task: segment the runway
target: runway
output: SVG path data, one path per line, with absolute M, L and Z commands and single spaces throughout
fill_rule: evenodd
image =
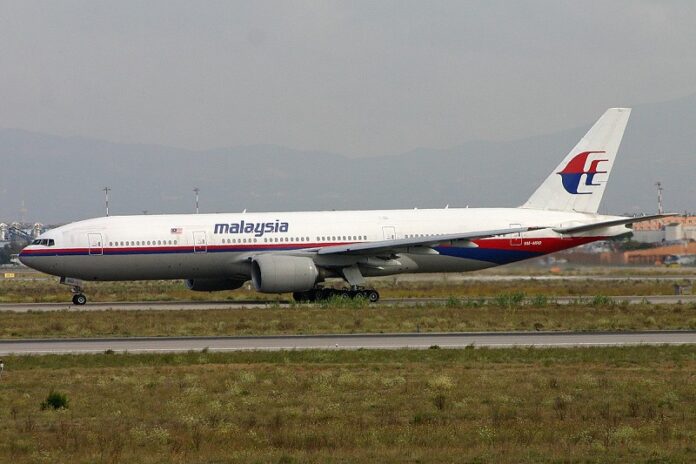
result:
M 8 303 L 0 304 L 0 311 L 29 312 L 64 311 L 62 310 L 81 311 L 129 310 L 135 311 L 152 310 L 199 310 L 279 307 L 283 308 L 290 307 L 291 303 L 287 300 L 270 301 L 256 300 L 238 300 L 236 301 L 187 301 L 165 302 L 161 301 L 145 302 L 101 302 L 89 303 L 83 306 L 77 306 L 68 302 L 62 303 Z M 607 297 L 618 303 L 627 302 L 631 304 L 647 303 L 652 304 L 689 304 L 696 303 L 696 295 L 663 295 L 641 296 L 632 295 Z M 444 304 L 448 302 L 448 298 L 406 298 L 402 299 L 386 299 L 380 300 L 379 305 L 405 305 Z M 549 297 L 548 304 L 556 303 L 561 304 L 588 304 L 592 302 L 593 296 L 566 296 L 562 297 Z M 459 298 L 463 301 L 468 299 L 479 301 L 491 301 L 495 298 L 466 298 Z
M 0 341 L 0 355 L 10 355 L 88 353 L 97 353 L 106 351 L 140 353 L 155 352 L 179 352 L 207 350 L 213 351 L 276 350 L 303 350 L 310 349 L 333 350 L 378 349 L 425 349 L 435 346 L 442 348 L 487 347 L 493 348 L 526 347 L 558 347 L 696 344 L 696 331 L 646 331 L 642 332 L 597 332 L 587 333 L 565 332 L 497 332 L 412 334 L 376 334 L 291 336 L 187 337 L 117 338 L 82 339 L 25 339 Z

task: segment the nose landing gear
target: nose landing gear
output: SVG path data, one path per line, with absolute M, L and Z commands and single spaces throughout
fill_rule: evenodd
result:
M 85 305 L 87 301 L 87 297 L 83 293 L 83 287 L 82 289 L 83 282 L 82 280 L 73 278 L 65 277 L 60 277 L 60 284 L 66 285 L 71 287 L 71 291 L 73 294 L 72 300 L 73 304 L 80 306 Z

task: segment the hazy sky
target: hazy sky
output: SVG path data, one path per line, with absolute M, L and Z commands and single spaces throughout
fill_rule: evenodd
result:
M 153 143 L 189 148 L 207 148 L 253 144 L 275 144 L 302 149 L 327 150 L 351 156 L 393 154 L 419 147 L 449 147 L 471 139 L 509 139 L 591 124 L 608 107 L 666 100 L 696 92 L 696 1 L 667 2 L 645 1 L 375 1 L 353 2 L 287 1 L 32 1 L 0 1 L 0 126 L 64 135 L 79 135 L 120 142 Z

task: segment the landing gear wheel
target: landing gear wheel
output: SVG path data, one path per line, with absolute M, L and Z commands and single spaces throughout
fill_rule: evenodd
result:
M 379 293 L 375 290 L 370 290 L 366 292 L 366 296 L 369 302 L 374 303 L 378 301 L 380 297 Z
M 77 294 L 73 296 L 72 301 L 75 305 L 85 305 L 87 301 L 86 295 L 82 294 Z
M 301 303 L 313 302 L 315 294 L 311 291 L 305 291 L 303 292 L 294 292 L 293 294 L 293 298 L 296 302 Z

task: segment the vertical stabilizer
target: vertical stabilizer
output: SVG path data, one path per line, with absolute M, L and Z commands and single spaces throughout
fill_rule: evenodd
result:
M 607 110 L 553 172 L 546 179 L 522 207 L 536 209 L 596 213 L 599 207 L 631 110 L 630 108 L 612 108 Z

